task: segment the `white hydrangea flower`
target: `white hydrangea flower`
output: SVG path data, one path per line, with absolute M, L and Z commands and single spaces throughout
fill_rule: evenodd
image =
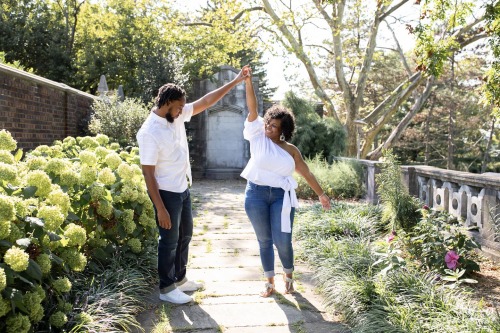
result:
M 110 168 L 106 167 L 101 170 L 100 171 L 98 175 L 98 181 L 106 185 L 113 185 L 116 181 L 116 177 L 113 172 Z
M 3 130 L 0 131 L 0 149 L 4 150 L 11 151 L 15 150 L 17 147 L 17 141 L 12 137 L 11 133 L 3 129 Z

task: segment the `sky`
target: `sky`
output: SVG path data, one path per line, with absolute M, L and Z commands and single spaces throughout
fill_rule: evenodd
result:
M 267 62 L 266 69 L 269 86 L 278 88 L 272 98 L 274 100 L 279 100 L 283 99 L 286 92 L 292 89 L 296 91 L 298 82 L 310 82 L 305 67 L 297 59 L 294 55 L 274 55 L 269 52 L 265 52 L 263 60 Z M 394 29 L 402 49 L 408 50 L 413 46 L 414 42 L 411 36 L 403 26 L 399 26 Z M 384 23 L 382 23 L 379 30 L 381 37 L 377 42 L 377 46 L 384 47 L 395 47 L 392 36 Z M 184 10 L 196 10 L 207 4 L 207 0 L 194 0 L 184 1 L 174 0 L 174 4 L 178 5 L 179 9 Z M 316 44 L 321 44 L 329 32 L 312 26 L 310 32 L 306 31 L 303 35 L 308 35 L 309 38 L 313 37 L 312 41 Z M 406 17 L 413 17 L 418 14 L 418 7 L 412 4 L 409 4 L 399 10 Z M 294 0 L 294 5 L 310 0 Z M 292 63 L 292 66 L 286 66 L 287 63 Z M 300 91 L 295 92 L 301 95 Z M 283 54 L 283 52 L 274 52 L 279 53 Z

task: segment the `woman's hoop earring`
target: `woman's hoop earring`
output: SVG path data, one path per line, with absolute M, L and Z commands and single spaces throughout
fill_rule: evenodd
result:
M 281 133 L 280 137 L 280 141 L 285 141 L 286 138 L 285 137 L 284 133 Z

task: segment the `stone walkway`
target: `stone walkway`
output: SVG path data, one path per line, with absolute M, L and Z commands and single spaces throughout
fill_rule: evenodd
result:
M 269 298 L 262 298 L 257 294 L 263 289 L 264 283 L 257 242 L 251 225 L 244 211 L 244 195 L 245 181 L 217 181 L 199 180 L 194 183 L 192 191 L 194 218 L 194 236 L 191 243 L 188 279 L 199 280 L 205 282 L 205 290 L 194 293 L 195 303 L 177 306 L 158 301 L 157 290 L 151 296 L 151 308 L 137 317 L 146 332 L 247 333 L 283 333 L 287 332 L 300 333 L 345 333 L 350 331 L 324 310 L 321 297 L 316 293 L 312 277 L 313 273 L 303 264 L 296 261 L 295 284 L 296 293 L 289 295 L 278 293 Z M 278 292 L 284 291 L 284 283 L 280 274 L 276 276 L 276 287 Z M 278 257 L 276 257 L 276 273 L 282 272 Z M 168 323 L 157 327 L 153 330 L 160 321 Z

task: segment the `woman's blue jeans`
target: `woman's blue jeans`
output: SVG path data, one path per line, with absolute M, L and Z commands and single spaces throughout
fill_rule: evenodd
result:
M 292 273 L 294 269 L 293 258 L 292 233 L 285 233 L 281 231 L 281 215 L 284 193 L 284 189 L 274 187 L 257 185 L 249 181 L 245 191 L 245 209 L 255 231 L 259 245 L 261 262 L 264 270 L 264 276 L 268 278 L 275 276 L 274 267 L 274 263 L 275 259 L 273 245 L 275 245 L 285 273 Z M 292 207 L 290 219 L 293 227 L 294 208 Z
M 188 250 L 193 232 L 193 223 L 191 201 L 189 189 L 181 193 L 172 192 L 161 190 L 159 192 L 164 205 L 170 216 L 171 222 L 171 229 L 165 229 L 159 226 L 155 207 L 155 213 L 157 225 L 159 230 L 158 259 L 159 287 L 161 293 L 166 293 L 175 289 L 176 287 L 174 283 L 183 280 L 186 275 L 186 270 L 188 258 Z

